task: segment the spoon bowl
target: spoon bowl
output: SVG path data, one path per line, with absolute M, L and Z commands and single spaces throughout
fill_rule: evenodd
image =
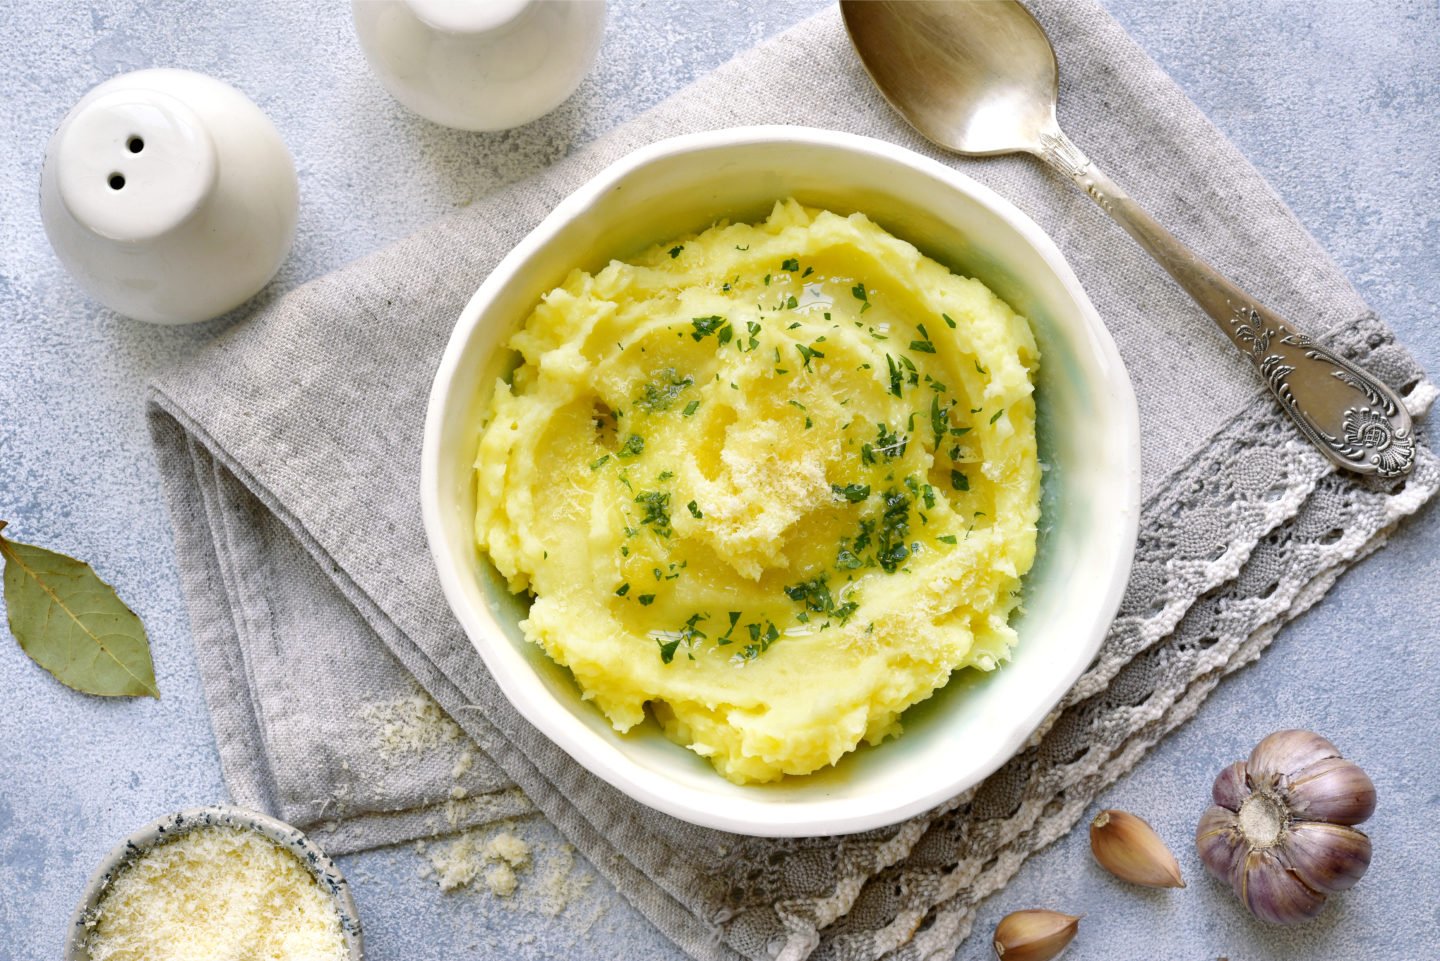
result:
M 865 67 L 886 99 L 918 132 L 942 148 L 971 156 L 1040 151 L 1042 133 L 1057 131 L 1058 63 L 1042 27 L 1026 8 L 1017 3 L 919 3 L 902 0 L 867 0 L 840 3 L 844 22 Z

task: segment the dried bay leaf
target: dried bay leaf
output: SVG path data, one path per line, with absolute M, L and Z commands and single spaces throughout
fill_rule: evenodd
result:
M 85 693 L 103 696 L 159 696 L 147 636 L 142 622 L 88 564 L 57 552 L 9 540 L 0 535 L 0 556 L 4 562 L 4 593 L 10 630 L 22 649 L 42 667 L 66 685 Z M 7 524 L 1 520 L 0 532 Z

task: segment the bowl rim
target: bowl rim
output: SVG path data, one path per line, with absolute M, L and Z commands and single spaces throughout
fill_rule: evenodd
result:
M 434 376 L 423 432 L 420 499 L 427 541 L 447 603 L 502 693 L 519 714 L 577 763 L 621 792 L 653 809 L 699 826 L 752 836 L 797 837 L 852 833 L 897 823 L 929 809 L 979 783 L 1014 756 L 1093 660 L 1118 610 L 1128 579 L 1138 535 L 1141 484 L 1138 406 L 1132 384 L 1114 340 L 1055 242 L 1015 204 L 963 173 L 899 145 L 858 134 L 792 125 L 749 125 L 680 135 L 642 146 L 617 159 L 565 197 L 497 263 L 461 311 Z M 442 430 L 451 387 L 489 301 L 534 257 L 617 185 L 646 166 L 680 154 L 769 144 L 795 144 L 858 152 L 903 166 L 947 184 L 1002 219 L 1047 265 L 1070 298 L 1099 358 L 1110 372 L 1101 389 L 1118 416 L 1114 425 L 1123 461 L 1114 466 L 1125 482 L 1123 492 L 1117 492 L 1118 560 L 1071 667 L 996 744 L 987 760 L 967 768 L 965 774 L 908 799 L 838 812 L 815 811 L 824 799 L 752 809 L 735 805 L 690 804 L 655 789 L 634 771 L 615 765 L 591 750 L 579 720 L 531 701 L 498 652 L 482 641 L 489 633 L 476 619 L 463 587 L 470 574 L 446 562 L 447 532 L 439 488 Z
M 133 831 L 109 850 L 92 873 L 71 918 L 64 954 L 65 961 L 90 961 L 88 917 L 96 908 L 110 884 L 123 869 L 145 853 L 193 830 L 219 826 L 255 832 L 294 854 L 329 895 L 337 908 L 349 958 L 353 961 L 363 960 L 363 937 L 358 911 L 347 881 L 332 860 L 315 842 L 294 826 L 262 813 L 231 805 L 220 804 L 187 808 L 161 816 Z

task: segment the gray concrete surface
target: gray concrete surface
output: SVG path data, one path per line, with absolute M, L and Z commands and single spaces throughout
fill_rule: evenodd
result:
M 225 797 L 174 569 L 170 532 L 141 418 L 142 387 L 149 374 L 212 337 L 220 324 L 168 331 L 131 323 L 89 303 L 59 267 L 43 236 L 35 196 L 45 141 L 65 111 L 92 85 L 118 72 L 146 66 L 184 66 L 237 83 L 274 118 L 299 163 L 303 204 L 295 251 L 270 290 L 281 293 L 551 161 L 646 108 L 725 59 L 824 6 L 817 0 L 731 2 L 615 0 L 599 65 L 580 93 L 553 116 L 519 131 L 489 136 L 449 133 L 407 114 L 374 83 L 357 50 L 344 4 L 298 5 L 285 0 L 99 3 L 0 0 L 0 422 L 0 513 L 15 535 L 93 560 L 148 624 L 163 701 L 104 702 L 65 690 L 0 637 L 0 960 L 57 958 L 68 914 L 92 867 L 115 840 L 160 813 Z M 1440 600 L 1440 512 L 1432 506 L 1283 634 L 1262 660 L 1225 682 L 1193 720 L 1104 795 L 1103 803 L 1144 813 L 1177 848 L 1190 888 L 1158 894 L 1121 887 L 1093 865 L 1081 830 L 1031 860 L 1006 890 L 986 904 L 960 959 L 988 957 L 988 933 L 1004 912 L 1046 906 L 1087 915 L 1072 958 L 1424 959 L 1440 954 L 1436 820 L 1440 815 Z M 1440 121 L 1440 15 L 1433 0 L 1107 0 L 1115 15 L 1257 165 L 1369 301 L 1433 371 L 1440 370 Z M 1202 876 L 1188 840 L 1213 774 L 1267 731 L 1290 724 L 1319 728 L 1373 773 L 1381 791 L 1372 873 L 1314 924 L 1287 932 L 1248 921 L 1219 887 Z M 473 892 L 445 894 L 416 873 L 423 861 L 408 847 L 346 857 L 375 961 L 453 958 L 670 958 L 678 953 L 582 863 L 569 876 L 576 892 L 559 914 L 533 883 L 510 902 Z M 548 826 L 536 821 L 518 827 L 542 851 L 559 846 Z M 1102 164 L 1106 147 L 1069 131 Z

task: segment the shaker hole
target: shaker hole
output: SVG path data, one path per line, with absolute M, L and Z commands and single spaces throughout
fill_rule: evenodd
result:
M 111 189 L 118 191 L 124 187 L 126 182 L 124 176 L 118 173 L 112 173 L 108 179 L 108 183 Z
M 131 136 L 127 142 L 127 148 L 132 153 L 140 153 L 144 148 L 144 142 L 142 138 L 137 136 Z

